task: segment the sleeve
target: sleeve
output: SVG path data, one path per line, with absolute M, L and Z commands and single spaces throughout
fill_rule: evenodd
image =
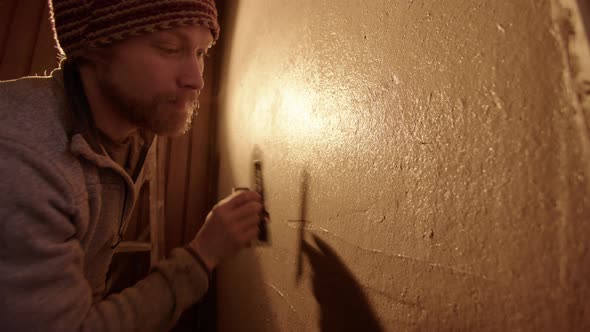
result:
M 5 331 L 165 331 L 172 327 L 183 310 L 199 300 L 208 288 L 207 273 L 185 249 L 175 249 L 170 258 L 161 262 L 153 268 L 148 276 L 130 288 L 93 303 L 91 288 L 84 275 L 84 265 L 93 263 L 84 261 L 84 252 L 77 235 L 76 201 L 85 197 L 76 197 L 61 172 L 50 165 L 42 155 L 15 143 L 0 139 L 0 239 L 0 324 Z

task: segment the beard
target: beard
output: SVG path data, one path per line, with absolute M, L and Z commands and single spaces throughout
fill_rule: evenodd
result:
M 184 134 L 190 130 L 193 119 L 197 113 L 198 105 L 198 92 L 159 93 L 151 98 L 140 98 L 141 94 L 135 93 L 109 77 L 102 77 L 98 83 L 102 92 L 111 102 L 115 109 L 114 110 L 117 114 L 135 126 L 151 131 L 158 135 L 175 136 Z

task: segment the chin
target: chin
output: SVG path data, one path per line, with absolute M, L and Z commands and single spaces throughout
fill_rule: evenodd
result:
M 168 123 L 160 122 L 155 126 L 150 126 L 153 132 L 160 136 L 165 136 L 174 137 L 181 136 L 185 134 L 190 130 L 191 126 L 191 119 L 189 118 L 182 122 Z
M 164 114 L 157 119 L 155 118 L 150 121 L 151 122 L 149 126 L 145 126 L 158 135 L 162 136 L 166 136 L 173 137 L 180 136 L 186 134 L 190 130 L 193 118 L 193 111 L 189 109 L 180 112 L 170 113 Z

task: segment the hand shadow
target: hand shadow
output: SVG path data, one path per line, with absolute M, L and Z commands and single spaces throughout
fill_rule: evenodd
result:
M 313 285 L 313 293 L 321 309 L 320 328 L 323 332 L 339 331 L 384 331 L 381 326 L 358 282 L 333 249 L 318 236 L 311 234 L 318 248 L 314 248 L 304 239 L 301 244 L 302 251 L 308 258 L 313 271 L 312 281 Z

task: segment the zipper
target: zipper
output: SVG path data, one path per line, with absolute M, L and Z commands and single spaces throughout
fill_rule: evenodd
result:
M 124 196 L 120 219 L 118 225 L 117 240 L 111 247 L 111 249 L 115 249 L 122 241 L 123 234 L 122 234 L 124 223 L 124 217 L 127 204 L 128 196 L 128 189 L 127 185 L 124 180 Z M 150 143 L 146 147 L 144 146 L 140 155 L 137 166 L 135 168 L 133 174 L 131 178 L 134 185 L 140 173 L 144 166 L 145 160 L 155 138 L 153 138 Z
M 122 206 L 120 219 L 118 225 L 117 240 L 111 247 L 111 249 L 115 249 L 122 241 L 123 233 L 122 235 L 123 224 L 125 209 L 127 203 L 128 189 L 126 184 L 124 182 L 124 193 L 123 204 Z

